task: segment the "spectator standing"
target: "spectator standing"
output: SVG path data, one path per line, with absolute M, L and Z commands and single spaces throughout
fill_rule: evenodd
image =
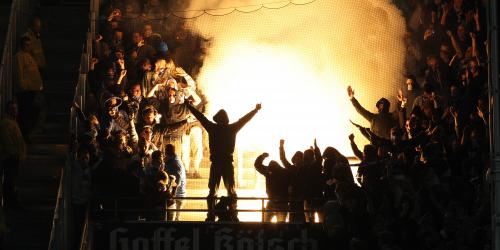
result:
M 222 178 L 226 187 L 229 198 L 235 198 L 236 196 L 234 176 L 233 155 L 235 147 L 236 135 L 243 126 L 252 119 L 255 114 L 261 109 L 261 104 L 257 104 L 254 110 L 253 110 L 241 118 L 236 123 L 229 124 L 229 119 L 226 111 L 222 109 L 217 112 L 213 118 L 215 122 L 210 121 L 199 111 L 187 102 L 185 103 L 191 112 L 200 122 L 207 131 L 209 136 L 210 159 L 212 163 L 210 168 L 209 187 L 209 194 L 207 197 L 207 202 L 208 210 L 207 221 L 215 221 L 215 201 L 221 178 Z
M 20 43 L 21 49 L 14 57 L 14 72 L 17 91 L 16 92 L 16 96 L 19 107 L 19 125 L 24 137 L 27 138 L 32 132 L 40 118 L 41 110 L 44 105 L 43 101 L 40 99 L 43 88 L 43 83 L 37 62 L 36 61 L 31 54 L 32 48 L 32 41 L 27 37 L 22 37 Z
M 280 160 L 285 167 L 289 179 L 288 188 L 288 197 L 290 198 L 289 209 L 290 210 L 289 217 L 290 222 L 305 222 L 305 214 L 302 212 L 304 207 L 304 203 L 303 199 L 304 193 L 304 187 L 301 186 L 302 182 L 298 172 L 301 168 L 303 164 L 303 159 L 304 153 L 300 151 L 296 151 L 291 160 L 293 162 L 291 163 L 287 160 L 284 146 L 285 140 L 281 139 L 279 148 L 280 156 Z
M 266 210 L 283 210 L 275 212 L 273 211 L 270 212 L 268 211 L 265 213 L 264 222 L 270 222 L 272 218 L 275 214 L 278 222 L 285 222 L 286 214 L 285 210 L 287 210 L 288 206 L 286 199 L 288 195 L 288 178 L 286 170 L 282 167 L 275 161 L 270 161 L 267 167 L 263 163 L 264 159 L 270 155 L 267 153 L 263 153 L 256 159 L 254 165 L 257 171 L 261 174 L 266 178 L 266 192 L 268 196 L 269 200 L 266 206 Z
M 17 104 L 13 101 L 9 101 L 6 106 L 6 111 L 4 117 L 0 122 L 0 151 L 1 173 L 3 177 L 2 188 L 3 207 L 17 207 L 19 206 L 16 193 L 16 181 L 18 174 L 20 162 L 25 156 L 26 150 L 25 144 L 20 130 L 16 120 L 18 112 Z
M 30 53 L 35 60 L 41 72 L 43 70 L 46 65 L 46 61 L 40 34 L 41 29 L 42 25 L 41 19 L 38 17 L 34 17 L 31 23 L 31 25 L 28 29 L 24 34 L 23 37 L 28 37 L 32 44 L 31 51 L 31 53 Z
M 155 49 L 150 45 L 145 42 L 143 35 L 139 32 L 134 32 L 132 35 L 132 39 L 134 44 L 133 49 L 137 51 L 137 57 L 138 61 L 140 61 L 146 58 L 150 59 L 154 58 L 153 57 L 156 53 Z
M 186 172 L 182 162 L 176 154 L 174 145 L 168 144 L 165 148 L 165 157 L 166 155 L 165 170 L 168 175 L 172 175 L 175 176 L 177 187 L 175 191 L 174 197 L 179 198 L 186 197 Z M 180 217 L 180 211 L 175 211 L 175 217 L 173 212 L 167 220 L 172 220 L 179 221 Z M 182 209 L 184 201 L 181 199 L 175 199 L 175 209 Z
M 390 106 L 390 102 L 385 98 L 381 98 L 376 104 L 377 110 L 378 108 L 378 113 L 373 113 L 365 109 L 358 101 L 354 96 L 354 91 L 351 86 L 348 86 L 347 92 L 352 104 L 358 113 L 370 122 L 372 132 L 378 136 L 385 138 L 390 138 L 390 129 L 394 126 L 398 124 L 398 116 L 394 115 L 389 112 Z

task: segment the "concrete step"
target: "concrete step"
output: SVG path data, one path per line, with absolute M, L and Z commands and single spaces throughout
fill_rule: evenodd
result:
M 44 50 L 44 52 L 55 52 L 74 53 L 81 52 L 83 47 L 83 42 L 82 37 L 76 37 L 78 38 L 73 38 L 65 40 L 60 41 L 56 41 L 49 43 L 45 43 L 43 44 Z
M 29 145 L 27 149 L 27 154 L 31 156 L 44 155 L 66 155 L 68 150 L 68 145 L 64 144 L 37 144 L 33 145 Z
M 66 64 L 74 65 L 78 68 L 81 57 L 81 50 L 79 50 L 72 53 L 63 52 L 57 51 L 48 51 L 44 53 L 46 53 L 46 57 L 48 64 L 53 64 L 53 67 L 57 67 L 57 65 L 61 65 Z
M 20 202 L 27 209 L 20 211 L 7 211 L 8 222 L 12 227 L 5 239 L 5 243 L 2 249 L 47 249 L 53 215 L 61 172 L 67 156 L 69 137 L 69 109 L 73 98 L 75 85 L 78 79 L 78 72 L 83 44 L 88 26 L 88 4 L 76 6 L 61 5 L 58 0 L 52 1 L 42 1 L 42 7 L 39 12 L 43 22 L 42 33 L 44 48 L 48 64 L 44 72 L 45 95 L 48 105 L 48 112 L 44 132 L 32 136 L 27 150 L 28 154 L 19 171 L 18 189 Z
M 45 25 L 43 30 L 41 32 L 42 38 L 49 37 L 58 36 L 65 37 L 65 39 L 58 41 L 53 41 L 57 44 L 63 43 L 67 41 L 78 40 L 86 37 L 86 33 L 88 31 L 88 23 L 86 22 L 77 21 L 74 25 L 69 26 L 67 25 L 55 26 L 51 26 Z M 79 34 L 74 34 L 74 30 L 84 30 L 85 33 Z M 88 17 L 84 17 L 73 17 L 73 19 L 80 18 L 88 21 Z M 44 44 L 50 45 L 44 42 Z M 75 45 L 69 45 L 72 46 L 77 46 Z
M 50 184 L 56 182 L 52 180 L 51 183 L 47 182 L 33 181 L 33 185 L 30 185 L 22 183 L 19 189 L 20 194 L 19 198 L 23 206 L 30 209 L 35 210 L 40 210 L 40 208 L 44 208 L 46 210 L 54 209 L 56 202 L 57 195 L 58 185 Z M 56 181 L 60 178 L 55 178 Z M 30 194 L 28 195 L 24 195 L 22 194 Z
M 74 66 L 67 66 L 66 65 L 67 69 L 57 70 L 58 65 L 57 64 L 44 69 L 44 87 L 50 85 L 54 85 L 52 84 L 59 85 L 64 84 L 68 82 L 73 82 L 74 86 L 77 83 L 79 75 L 79 68 L 80 60 L 72 59 L 70 59 L 68 63 L 70 63 Z M 66 66 L 61 66 L 62 69 Z
M 69 101 L 73 100 L 74 94 L 74 88 L 64 88 L 66 89 L 60 88 L 62 89 L 55 88 L 47 89 L 44 90 L 44 94 L 47 99 L 48 102 L 63 102 L 65 103 Z
M 73 58 L 67 63 L 73 66 L 67 66 L 67 69 L 64 69 L 65 66 L 61 66 L 62 70 L 57 68 L 59 64 L 50 65 L 51 63 L 49 60 L 49 67 L 45 70 L 45 74 L 44 85 L 58 84 L 62 84 L 64 82 L 74 82 L 75 85 L 78 79 L 80 59 L 75 59 L 75 57 L 71 57 Z M 56 62 L 57 60 L 53 61 Z
M 55 114 L 56 116 L 69 115 L 70 109 L 71 104 L 73 100 L 73 92 L 61 93 L 50 93 L 50 92 L 46 94 L 46 96 L 48 105 L 48 109 L 49 115 Z
M 72 81 L 49 81 L 44 83 L 44 90 L 47 91 L 62 91 L 66 93 L 67 92 L 74 92 L 76 85 L 76 81 L 74 80 L 70 80 Z
M 69 131 L 69 120 L 68 121 L 64 123 L 58 122 L 51 122 L 49 119 L 43 126 L 43 131 L 38 132 L 41 134 L 50 135 L 60 135 Z M 44 146 L 50 146 L 48 145 L 55 146 L 64 146 L 64 144 L 58 145 L 60 144 L 42 144 L 44 143 L 40 144 Z M 30 147 L 37 146 L 37 144 L 31 144 Z M 45 150 L 50 150 L 51 148 L 47 149 Z M 54 153 L 56 152 L 52 152 L 50 153 Z M 68 118 L 69 119 L 69 115 Z
M 89 4 L 89 0 L 61 0 L 63 4 L 68 5 L 87 5 Z
M 25 236 L 30 238 L 25 238 L 24 243 L 20 242 L 16 242 L 17 244 L 21 243 L 26 245 L 24 246 L 35 246 L 48 241 L 45 235 L 42 236 L 37 234 L 49 234 L 50 230 L 46 225 L 45 221 L 50 220 L 53 215 L 52 209 L 34 209 L 26 207 L 23 211 L 17 211 L 7 210 L 8 217 L 7 219 L 7 223 L 10 230 L 10 233 L 14 231 L 21 230 L 25 231 Z M 39 231 L 36 235 L 31 233 Z M 6 249 L 15 249 L 13 248 L 3 248 Z M 8 235 L 6 238 L 9 239 Z
M 69 134 L 67 135 L 56 135 L 58 136 L 52 135 L 35 135 L 31 137 L 31 142 L 34 144 L 43 143 L 60 144 L 69 142 Z
M 68 27 L 81 28 L 81 26 L 88 26 L 89 10 L 89 5 L 77 6 L 67 6 L 62 5 L 58 6 L 52 6 L 40 9 L 39 13 L 43 18 L 44 30 L 60 30 Z M 73 32 L 77 31 L 81 31 L 81 29 L 72 29 Z M 81 34 L 80 32 L 75 34 Z

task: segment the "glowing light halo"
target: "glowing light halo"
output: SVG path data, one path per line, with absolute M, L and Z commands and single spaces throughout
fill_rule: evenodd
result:
M 347 155 L 353 155 L 347 136 L 353 132 L 360 149 L 367 142 L 349 122 L 349 118 L 367 127 L 370 123 L 357 114 L 347 98 L 346 87 L 351 84 L 356 91 L 356 97 L 367 110 L 375 111 L 375 103 L 382 95 L 392 101 L 403 78 L 404 51 L 403 36 L 405 30 L 404 19 L 390 0 L 319 0 L 303 6 L 292 6 L 278 10 L 263 10 L 246 14 L 216 17 L 204 16 L 188 21 L 187 27 L 211 39 L 211 45 L 197 81 L 208 101 L 208 113 L 210 117 L 221 108 L 225 108 L 232 122 L 253 108 L 257 102 L 262 102 L 263 108 L 259 113 L 238 135 L 236 147 L 240 150 L 270 153 L 272 159 L 277 159 L 279 140 L 285 138 L 288 158 L 297 150 L 306 150 L 317 137 L 320 148 L 332 145 Z M 238 3 L 261 4 L 263 0 L 211 0 L 203 1 L 191 0 L 189 8 L 221 8 Z
M 346 100 L 345 90 L 337 89 L 342 84 L 333 84 L 336 80 L 331 76 L 326 76 L 311 64 L 300 52 L 289 47 L 258 44 L 248 42 L 236 44 L 224 53 L 224 58 L 218 59 L 219 63 L 206 62 L 206 65 L 215 65 L 213 70 L 207 69 L 200 82 L 207 81 L 204 91 L 209 98 L 208 111 L 209 118 L 223 107 L 227 111 L 232 122 L 254 108 L 256 103 L 261 102 L 263 107 L 253 120 L 247 124 L 238 136 L 237 143 L 239 149 L 267 152 L 271 154 L 272 158 L 277 159 L 279 140 L 285 138 L 287 151 L 289 155 L 298 150 L 306 150 L 316 137 L 319 144 L 337 145 L 335 135 L 349 133 L 348 120 L 348 110 L 343 110 L 339 113 L 339 108 L 344 108 Z M 347 152 L 351 149 L 345 148 L 338 149 Z

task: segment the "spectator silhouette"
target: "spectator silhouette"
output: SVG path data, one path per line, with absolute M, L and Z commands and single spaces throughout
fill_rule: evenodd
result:
M 259 173 L 263 175 L 266 179 L 266 192 L 268 196 L 269 200 L 266 207 L 266 210 L 286 210 L 288 207 L 288 203 L 285 201 L 288 195 L 288 174 L 285 168 L 281 167 L 279 163 L 273 160 L 269 162 L 267 166 L 262 163 L 269 155 L 268 153 L 262 153 L 255 161 L 254 166 Z M 272 211 L 267 211 L 264 218 L 264 222 L 270 222 L 273 216 L 276 215 L 278 222 L 285 222 L 286 216 L 286 212 L 280 211 L 276 212 Z
M 377 109 L 379 113 L 373 113 L 365 109 L 358 101 L 354 96 L 354 91 L 351 86 L 348 86 L 347 92 L 352 104 L 358 113 L 371 123 L 371 131 L 378 136 L 389 139 L 390 137 L 390 129 L 395 126 L 399 124 L 399 113 L 403 110 L 398 108 L 395 113 L 390 113 L 390 102 L 385 98 L 381 98 L 376 104 Z
M 207 217 L 207 221 L 214 221 L 215 217 L 214 213 L 215 199 L 219 187 L 221 176 L 227 190 L 228 196 L 232 198 L 236 197 L 234 176 L 233 155 L 235 146 L 236 136 L 238 132 L 246 123 L 250 121 L 253 117 L 261 108 L 261 104 L 257 104 L 254 110 L 251 111 L 236 122 L 229 124 L 229 117 L 224 109 L 219 110 L 213 117 L 214 122 L 209 121 L 202 113 L 188 103 L 190 102 L 186 99 L 186 105 L 195 117 L 199 120 L 201 124 L 206 130 L 209 136 L 210 159 L 212 163 L 210 168 L 209 187 L 209 194 L 207 198 L 208 213 Z

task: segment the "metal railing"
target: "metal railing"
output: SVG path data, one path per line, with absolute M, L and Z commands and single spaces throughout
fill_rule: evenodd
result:
M 72 141 L 69 142 L 70 146 L 70 152 L 68 155 L 63 173 L 61 177 L 58 196 L 49 245 L 49 250 L 64 249 L 68 249 L 72 248 L 72 222 L 71 203 L 72 199 L 71 186 L 71 180 L 72 168 L 75 158 L 76 147 L 78 143 L 78 127 L 81 122 L 78 117 L 75 110 L 71 109 L 69 123 L 70 133 L 72 136 Z M 99 0 L 91 0 L 89 16 L 90 20 L 89 27 L 85 41 L 82 47 L 82 51 L 79 68 L 79 72 L 74 94 L 73 102 L 78 104 L 84 112 L 86 106 L 87 76 L 92 56 L 92 43 L 96 33 L 98 11 L 99 7 Z
M 48 247 L 49 250 L 52 249 L 64 249 L 62 245 L 57 245 L 60 244 L 65 241 L 60 237 L 63 237 L 63 234 L 59 233 L 62 229 L 61 230 L 62 225 L 61 220 L 63 219 L 63 215 L 62 211 L 65 209 L 62 206 L 65 204 L 62 202 L 63 196 L 63 182 L 66 178 L 61 178 L 65 175 L 64 170 L 63 168 L 61 171 L 61 177 L 59 185 L 56 206 L 54 210 L 54 214 L 53 219 L 51 231 Z
M 5 42 L 3 49 L 2 60 L 0 64 L 0 110 L 4 110 L 4 106 L 7 101 L 12 100 L 13 94 L 13 60 L 15 55 L 18 42 L 22 34 L 26 31 L 29 21 L 32 17 L 35 4 L 39 1 L 29 0 L 13 0 L 11 6 L 10 13 L 6 35 Z M 0 113 L 0 119 L 2 114 Z
M 83 226 L 83 231 L 81 237 L 80 250 L 91 250 L 93 245 L 93 234 L 92 229 L 89 224 L 90 219 L 97 219 L 90 217 L 105 214 L 110 215 L 103 220 L 116 221 L 121 213 L 135 213 L 144 215 L 152 213 L 183 212 L 207 212 L 210 210 L 206 208 L 199 209 L 185 208 L 178 209 L 174 208 L 158 209 L 129 209 L 119 208 L 120 201 L 129 200 L 135 201 L 139 200 L 144 201 L 140 198 L 136 197 L 116 197 L 112 198 L 108 197 L 99 197 L 104 200 L 111 200 L 112 207 L 108 209 L 96 209 L 92 210 L 88 209 L 86 215 L 86 219 Z M 283 202 L 304 202 L 304 200 L 284 199 L 272 199 L 265 197 L 235 197 L 236 200 L 243 201 L 259 201 L 260 208 L 252 209 L 236 209 L 232 212 L 237 212 L 247 213 L 256 212 L 261 214 L 261 222 L 266 222 L 266 214 L 271 213 L 280 212 L 292 214 L 308 213 L 313 211 L 305 209 L 301 209 L 295 210 L 288 207 L 284 209 L 270 209 L 266 208 L 266 201 Z M 174 197 L 173 200 L 197 200 L 206 201 L 207 197 Z M 214 209 L 213 212 L 227 212 L 227 210 L 222 210 Z M 184 220 L 180 222 L 188 222 L 199 221 L 201 220 Z M 222 197 L 216 197 L 215 200 L 220 200 Z M 323 199 L 312 199 L 315 200 L 325 200 Z M 286 222 L 289 223 L 297 223 L 295 222 Z
M 209 208 L 179 208 L 181 209 L 173 208 L 158 209 L 138 208 L 120 208 L 118 204 L 122 204 L 122 201 L 135 201 L 135 204 L 140 204 L 144 201 L 144 197 L 100 197 L 104 200 L 112 200 L 112 208 L 96 209 L 92 210 L 92 215 L 102 213 L 110 215 L 109 219 L 115 220 L 119 219 L 119 214 L 123 212 L 135 212 L 149 214 L 147 213 L 160 212 L 208 212 Z M 258 201 L 260 208 L 247 209 L 249 208 L 240 209 L 238 208 L 233 211 L 238 212 L 257 212 L 261 214 L 261 222 L 265 222 L 266 214 L 276 212 L 299 213 L 303 213 L 314 212 L 306 209 L 294 210 L 290 209 L 289 207 L 281 209 L 270 209 L 266 208 L 266 202 L 273 201 L 273 202 L 282 203 L 304 202 L 304 199 L 286 199 L 282 198 L 280 199 L 264 197 L 234 197 L 235 200 L 240 201 Z M 173 197 L 172 200 L 202 201 L 206 201 L 208 197 Z M 314 198 L 306 200 L 310 201 L 326 201 L 326 198 Z M 222 197 L 215 197 L 215 201 L 220 200 Z M 215 212 L 225 212 L 220 210 L 214 209 Z M 199 220 L 190 220 L 194 222 Z M 190 221 L 189 219 L 184 221 Z

